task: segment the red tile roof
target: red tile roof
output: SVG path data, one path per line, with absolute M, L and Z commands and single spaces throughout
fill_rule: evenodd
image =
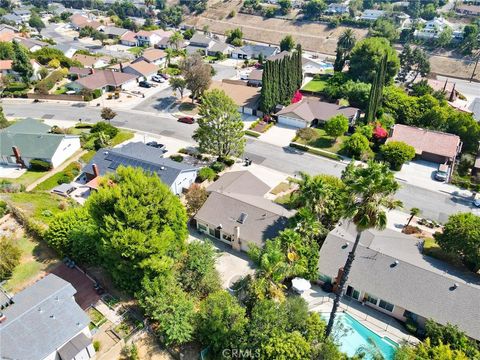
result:
M 75 82 L 80 85 L 91 90 L 99 89 L 108 86 L 117 87 L 137 78 L 136 75 L 125 73 L 113 71 L 105 70 L 95 70 L 93 74 L 80 79 Z

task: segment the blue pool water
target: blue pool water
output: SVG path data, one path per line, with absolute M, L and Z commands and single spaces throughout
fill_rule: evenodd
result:
M 334 68 L 332 64 L 326 63 L 322 63 L 321 62 L 320 67 L 326 70 L 329 69 L 333 70 L 333 68 Z
M 335 318 L 335 323 L 334 332 L 336 336 L 336 339 L 340 346 L 341 351 L 345 353 L 349 356 L 354 356 L 358 349 L 369 349 L 376 348 L 383 356 L 387 360 L 393 360 L 398 344 L 385 337 L 381 337 L 377 334 L 373 332 L 347 313 L 338 313 Z M 330 313 L 322 313 L 321 317 L 328 321 Z M 371 359 L 367 351 L 366 359 Z

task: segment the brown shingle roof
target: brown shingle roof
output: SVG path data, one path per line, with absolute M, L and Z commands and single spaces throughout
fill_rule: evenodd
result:
M 250 87 L 243 84 L 243 85 L 231 83 L 224 81 L 221 82 L 217 81 L 212 81 L 210 88 L 210 90 L 214 89 L 218 89 L 222 90 L 230 97 L 231 97 L 238 106 L 245 106 L 249 107 L 253 109 L 256 108 L 260 99 L 260 89 L 256 87 Z
M 157 49 L 148 49 L 143 52 L 142 57 L 143 58 L 147 61 L 149 62 L 153 62 L 160 59 L 164 58 L 166 55 L 166 54 L 163 50 Z
M 282 115 L 293 114 L 302 119 L 308 122 L 310 122 L 316 119 L 323 121 L 325 121 L 338 114 L 342 114 L 349 118 L 355 116 L 360 109 L 357 108 L 324 102 L 315 99 L 306 99 L 300 102 L 292 104 L 279 111 L 276 115 Z
M 112 71 L 104 70 L 95 70 L 94 73 L 86 77 L 80 79 L 75 82 L 79 84 L 83 87 L 92 90 L 99 89 L 108 86 L 117 87 L 132 80 L 136 79 L 136 75 L 131 74 Z
M 460 139 L 457 135 L 436 131 L 413 127 L 396 123 L 393 128 L 391 137 L 386 141 L 401 141 L 407 143 L 415 148 L 416 154 L 420 155 L 425 152 L 426 153 L 435 154 L 455 159 L 461 143 Z
M 93 66 L 100 58 L 93 56 L 81 54 L 76 54 L 72 57 L 72 61 L 73 60 L 79 61 L 84 67 L 93 67 Z
M 120 37 L 120 39 L 126 41 L 130 42 L 134 42 L 135 43 L 137 41 L 135 32 L 129 31 L 128 31 Z
M 143 60 L 141 61 L 129 64 L 126 68 L 129 68 L 135 70 L 135 71 L 143 76 L 147 76 L 152 74 L 158 72 L 159 68 L 158 66 L 152 63 Z

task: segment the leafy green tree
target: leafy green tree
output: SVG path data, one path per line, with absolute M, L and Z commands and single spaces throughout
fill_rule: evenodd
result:
M 0 104 L 0 129 L 1 129 L 5 128 L 9 126 L 9 124 L 4 114 L 3 108 Z
M 182 23 L 184 19 L 184 15 L 182 6 L 175 5 L 177 6 L 168 6 L 157 14 L 160 24 L 167 26 L 173 26 L 178 27 Z M 187 34 L 184 38 L 189 39 Z
M 334 71 L 342 71 L 344 67 L 346 60 L 348 60 L 351 52 L 355 45 L 356 39 L 355 35 L 352 29 L 346 29 L 340 36 L 337 42 L 336 55 L 334 66 Z
M 338 284 L 336 293 L 326 332 L 326 337 L 330 336 L 332 331 L 336 314 L 355 256 L 356 250 L 360 241 L 363 231 L 371 228 L 382 230 L 386 228 L 387 220 L 386 209 L 391 210 L 398 207 L 402 204 L 393 198 L 394 193 L 399 189 L 399 185 L 395 179 L 393 174 L 385 164 L 372 161 L 367 162 L 368 167 L 358 166 L 352 161 L 343 172 L 342 177 L 347 189 L 348 197 L 345 214 L 347 218 L 351 218 L 351 220 L 356 227 L 357 233 L 352 249 L 347 258 L 342 275 Z
M 29 26 L 36 29 L 39 33 L 44 27 L 45 29 L 45 24 L 37 13 L 32 13 L 29 20 Z
M 198 184 L 194 183 L 189 188 L 185 195 L 186 206 L 188 215 L 191 216 L 195 215 L 196 213 L 202 206 L 208 198 L 208 193 L 205 188 Z M 212 169 L 208 168 L 209 169 L 213 171 Z
M 117 115 L 117 113 L 110 108 L 108 107 L 104 107 L 101 111 L 101 116 L 103 120 L 108 121 L 109 124 Z
M 183 289 L 197 298 L 203 298 L 215 291 L 220 290 L 220 280 L 219 275 L 215 267 L 215 263 L 217 256 L 215 249 L 210 242 L 202 242 L 196 241 L 188 244 L 185 254 L 181 260 L 178 272 L 179 281 Z
M 436 241 L 443 250 L 450 253 L 455 254 L 461 257 L 465 263 L 472 271 L 477 272 L 480 268 L 480 216 L 475 215 L 472 213 L 458 213 L 450 216 L 448 221 L 445 225 L 442 233 L 436 233 L 434 237 Z
M 403 164 L 411 160 L 415 157 L 415 148 L 403 142 L 399 141 L 391 141 L 381 146 L 380 150 L 384 161 L 388 162 L 390 164 L 390 168 L 393 170 L 399 171 Z
M 291 0 L 279 0 L 278 3 L 278 4 L 280 7 L 280 13 L 283 15 L 287 15 L 292 9 L 292 4 Z
M 391 19 L 383 18 L 378 18 L 370 29 L 369 32 L 369 36 L 376 37 L 386 38 L 391 43 L 395 42 L 399 36 L 398 28 Z
M 173 261 L 185 247 L 185 243 L 188 233 L 186 226 L 187 220 L 186 212 L 180 201 L 157 176 L 149 176 L 140 169 L 127 168 L 120 166 L 115 173 L 109 176 L 114 185 L 107 183 L 100 188 L 98 192 L 91 194 L 85 205 L 88 210 L 98 229 L 100 237 L 99 246 L 99 255 L 105 268 L 109 271 L 116 284 L 121 288 L 132 292 L 138 290 L 141 280 L 147 274 L 160 274 L 170 269 Z
M 100 121 L 100 122 L 95 123 L 92 127 L 90 131 L 91 134 L 94 134 L 102 132 L 109 136 L 109 138 L 113 138 L 118 134 L 119 130 L 119 129 L 109 123 Z
M 304 18 L 315 20 L 319 18 L 322 13 L 326 10 L 327 6 L 324 0 L 310 0 L 305 2 L 304 2 L 302 6 L 302 10 Z
M 168 41 L 168 44 L 174 48 L 177 52 L 179 48 L 179 44 L 184 40 L 184 38 L 181 32 L 177 31 L 170 36 L 170 37 Z
M 18 73 L 22 78 L 25 83 L 29 83 L 34 73 L 33 67 L 31 63 L 29 58 L 27 49 L 17 41 L 13 41 L 12 45 L 13 45 L 14 56 L 12 66 L 12 70 Z
M 186 80 L 180 77 L 172 77 L 169 79 L 170 87 L 171 85 L 173 91 L 178 91 L 180 95 L 180 98 L 183 98 L 183 95 L 185 90 L 187 86 L 187 84 Z
M 432 345 L 430 339 L 428 338 L 424 341 L 415 346 L 405 344 L 401 346 L 395 353 L 394 360 L 415 360 L 419 359 L 438 360 L 464 360 L 471 359 L 466 354 L 459 350 L 453 350 L 449 344 Z
M 349 75 L 355 80 L 359 80 L 363 82 L 372 82 L 384 56 L 387 55 L 386 78 L 386 83 L 391 83 L 398 71 L 400 66 L 399 59 L 395 50 L 385 38 L 380 38 L 375 37 L 363 39 L 355 44 L 350 56 L 350 62 Z
M 273 335 L 264 346 L 263 351 L 265 355 L 264 358 L 274 360 L 298 360 L 310 358 L 311 353 L 311 349 L 310 345 L 298 331 L 295 331 L 291 333 L 285 333 L 273 334 Z
M 195 316 L 196 316 L 193 298 L 187 293 L 181 289 L 179 285 L 173 280 L 171 276 L 161 276 L 151 279 L 145 278 L 142 283 L 142 289 L 136 296 L 139 300 L 140 305 L 144 310 L 148 317 L 152 319 L 158 324 L 157 333 L 164 338 L 167 345 L 180 345 L 188 342 L 193 339 L 195 331 Z
M 461 139 L 463 143 L 463 152 L 476 152 L 478 148 L 478 144 L 480 140 L 480 124 L 473 118 L 472 114 L 450 108 L 449 105 L 445 105 L 446 110 L 448 113 L 448 120 L 446 120 L 446 131 L 450 133 L 458 135 Z
M 243 127 L 243 123 L 237 106 L 233 100 L 222 90 L 215 89 L 208 92 L 203 96 L 199 111 L 201 116 L 198 120 L 199 127 L 195 130 L 193 137 L 199 145 L 201 151 L 214 155 L 218 157 L 239 156 L 243 154 L 245 143 Z
M 347 139 L 343 144 L 343 148 L 348 154 L 354 158 L 360 158 L 366 155 L 370 151 L 369 142 L 367 138 L 363 135 L 359 133 L 355 133 Z
M 15 244 L 13 239 L 4 236 L 0 238 L 0 254 L 1 252 L 0 261 L 0 281 L 8 279 L 11 275 L 17 265 L 19 264 L 22 252 L 19 247 Z
M 14 53 L 13 46 L 11 42 L 0 42 L 0 60 L 10 60 L 14 58 Z
M 477 24 L 469 24 L 464 26 L 463 33 L 463 37 L 460 45 L 461 49 L 464 54 L 471 54 L 476 49 L 480 47 L 480 42 L 479 38 L 480 34 L 479 27 Z
M 201 341 L 205 345 L 209 345 L 212 352 L 218 354 L 222 350 L 240 344 L 244 336 L 248 320 L 245 315 L 245 309 L 238 303 L 236 299 L 227 292 L 222 290 L 211 294 L 200 304 L 197 323 L 198 335 Z
M 348 131 L 349 124 L 349 120 L 348 119 L 345 115 L 339 114 L 338 114 L 329 119 L 325 124 L 325 132 L 330 136 L 334 138 L 336 143 L 338 137 L 342 136 L 344 133 Z
M 191 97 L 193 102 L 203 94 L 209 87 L 211 83 L 211 79 L 212 75 L 211 70 L 211 66 L 205 63 L 204 62 L 200 54 L 196 53 L 191 55 L 186 58 L 181 60 L 179 67 L 182 70 L 183 76 L 186 82 L 186 86 L 192 93 Z
M 241 29 L 240 28 L 236 28 L 232 30 L 228 30 L 225 35 L 226 35 L 226 42 L 235 46 L 241 46 L 243 42 L 243 33 Z
M 290 35 L 286 35 L 280 42 L 280 50 L 283 51 L 289 51 L 289 52 L 295 48 L 295 42 L 292 36 Z M 288 1 L 290 0 L 286 0 Z
M 448 26 L 444 28 L 444 29 L 439 35 L 435 41 L 436 46 L 442 48 L 446 47 L 451 44 L 453 36 L 453 30 Z

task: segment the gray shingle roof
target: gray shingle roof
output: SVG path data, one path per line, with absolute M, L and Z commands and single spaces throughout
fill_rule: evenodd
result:
M 193 46 L 198 46 L 207 47 L 213 39 L 201 33 L 197 32 L 192 36 L 192 37 L 190 40 L 190 44 Z
M 13 297 L 15 303 L 3 311 L 6 317 L 5 321 L 0 324 L 0 358 L 7 359 L 37 360 L 45 358 L 74 337 L 88 325 L 90 320 L 74 300 L 73 295 L 77 292 L 71 284 L 52 274 L 50 274 Z
M 241 52 L 242 52 L 250 57 L 254 57 L 256 58 L 261 54 L 266 58 L 271 56 L 275 54 L 278 50 L 278 47 L 274 46 L 263 45 L 257 44 L 250 44 L 244 46 L 240 48 Z
M 456 325 L 471 337 L 480 340 L 480 277 L 456 269 L 441 261 L 422 255 L 419 248 L 420 239 L 389 229 L 382 231 L 369 230 L 363 233 L 347 284 L 376 296 L 426 318 L 430 318 L 441 324 L 451 323 Z M 331 276 L 336 276 L 339 268 L 343 266 L 355 239 L 354 226 L 350 224 L 335 228 L 327 237 L 320 251 L 319 272 Z M 452 287 L 455 283 L 459 285 L 456 289 Z M 393 266 L 396 259 L 399 265 Z M 349 247 L 342 248 L 347 242 Z
M 93 176 L 92 164 L 96 164 L 99 170 L 100 175 L 104 175 L 115 171 L 120 165 L 138 167 L 142 168 L 146 171 L 155 173 L 167 186 L 171 187 L 181 172 L 196 170 L 195 167 L 177 162 L 170 159 L 163 158 L 163 150 L 146 145 L 140 142 L 131 142 L 119 148 L 107 149 L 100 149 L 89 163 L 84 167 L 83 172 Z
M 123 35 L 130 30 L 122 28 L 121 28 L 113 26 L 107 26 L 101 31 L 107 35 L 117 36 L 119 37 Z
M 286 227 L 288 218 L 294 214 L 281 206 L 263 197 L 269 191 L 270 187 L 248 171 L 238 171 L 225 174 L 207 189 L 211 193 L 202 207 L 195 216 L 196 219 L 216 226 L 222 225 L 223 231 L 233 235 L 235 226 L 240 228 L 240 238 L 244 241 L 254 243 L 259 246 L 263 246 L 265 240 L 277 236 L 279 232 Z M 242 225 L 238 220 L 242 213 L 248 214 L 245 221 Z

